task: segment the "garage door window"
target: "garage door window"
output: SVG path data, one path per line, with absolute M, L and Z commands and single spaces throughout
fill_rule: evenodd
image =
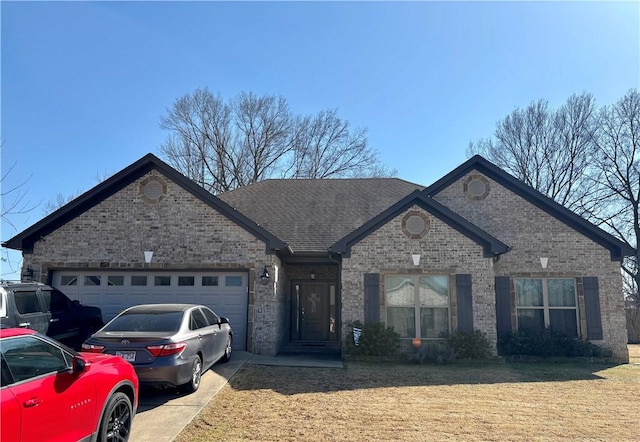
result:
M 146 286 L 147 284 L 147 276 L 132 276 L 131 279 L 131 285 L 134 286 Z
M 218 286 L 218 277 L 216 276 L 203 276 L 202 279 L 202 286 Z
M 61 284 L 67 286 L 73 286 L 77 285 L 77 276 L 68 275 L 65 275 L 61 276 Z
M 179 276 L 178 279 L 178 285 L 181 286 L 194 286 L 195 284 L 195 277 L 191 276 Z
M 84 285 L 87 286 L 100 286 L 101 284 L 101 277 L 99 276 L 85 276 L 84 279 Z
M 108 276 L 108 285 L 111 286 L 123 286 L 124 284 L 124 276 Z
M 155 276 L 154 281 L 154 285 L 157 286 L 170 286 L 171 284 L 171 277 L 169 276 Z
M 230 287 L 238 287 L 242 286 L 242 277 L 240 276 L 226 276 L 225 279 L 225 286 Z

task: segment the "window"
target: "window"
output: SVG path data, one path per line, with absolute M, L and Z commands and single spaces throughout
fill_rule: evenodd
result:
M 99 276 L 85 276 L 84 279 L 84 285 L 87 286 L 100 286 L 101 284 L 101 277 Z
M 190 321 L 190 330 L 194 330 L 209 326 L 205 317 L 200 309 L 196 309 L 192 311 Z
M 179 276 L 178 279 L 178 285 L 181 286 L 194 286 L 195 284 L 195 277 L 191 276 Z
M 61 285 L 77 285 L 77 276 L 71 275 L 62 275 L 61 278 Z
M 107 276 L 108 280 L 107 284 L 110 286 L 123 286 L 124 284 L 124 276 L 109 275 L 111 276 Z
M 134 286 L 146 286 L 147 284 L 147 276 L 131 276 L 131 285 Z
M 55 290 L 42 290 L 41 293 L 45 308 L 46 311 L 57 312 L 63 312 L 71 310 L 71 303 L 69 299 L 64 294 L 59 291 L 54 289 Z
M 154 281 L 154 285 L 157 286 L 170 286 L 171 284 L 171 277 L 169 276 L 155 276 Z
M 225 279 L 225 286 L 229 287 L 233 286 L 237 286 L 238 287 L 242 286 L 242 277 L 240 276 L 226 276 Z
M 202 286 L 218 286 L 218 277 L 216 276 L 203 276 L 202 279 Z
M 516 299 L 518 330 L 525 332 L 538 332 L 548 328 L 554 331 L 577 337 L 578 333 L 578 314 L 576 296 L 575 279 L 514 279 Z
M 37 338 L 33 336 L 23 336 L 16 338 L 3 340 L 2 355 L 14 382 L 18 382 L 33 378 L 44 374 L 53 373 L 69 369 L 71 366 L 71 357 L 61 349 Z
M 14 294 L 14 299 L 17 309 L 20 314 L 26 314 L 40 312 L 42 311 L 35 291 L 16 291 Z
M 403 338 L 438 338 L 450 331 L 449 319 L 449 277 L 444 275 L 432 276 L 385 276 L 385 290 L 387 321 L 387 326 L 393 327 Z
M 217 315 L 207 308 L 203 308 L 201 309 L 205 316 L 207 320 L 209 325 L 216 325 L 220 323 L 220 320 Z

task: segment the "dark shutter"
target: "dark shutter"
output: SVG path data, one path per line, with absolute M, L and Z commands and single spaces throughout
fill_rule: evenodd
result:
M 457 311 L 458 321 L 458 331 L 463 332 L 473 332 L 473 319 L 472 296 L 472 280 L 470 274 L 456 274 Z
M 365 323 L 371 323 L 380 322 L 380 279 L 378 273 L 364 273 L 364 287 L 365 291 L 364 302 L 364 319 Z
M 495 277 L 496 312 L 496 325 L 498 337 L 501 337 L 512 332 L 511 313 L 511 304 L 510 281 L 510 277 Z
M 585 303 L 587 330 L 587 336 L 589 340 L 602 340 L 603 336 L 601 316 L 599 297 L 599 286 L 597 277 L 583 277 L 583 288 Z

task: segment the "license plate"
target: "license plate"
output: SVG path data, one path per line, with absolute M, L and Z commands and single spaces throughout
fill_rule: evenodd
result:
M 126 361 L 131 362 L 135 361 L 136 352 L 134 351 L 126 351 L 124 352 L 116 351 L 116 356 L 120 356 L 121 357 Z

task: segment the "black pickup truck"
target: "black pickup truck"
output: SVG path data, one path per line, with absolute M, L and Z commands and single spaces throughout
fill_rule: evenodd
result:
M 5 327 L 16 327 L 29 328 L 51 337 L 73 348 L 79 348 L 86 338 L 103 326 L 102 313 L 98 307 L 87 306 L 81 305 L 79 301 L 72 301 L 61 291 L 41 283 L 19 282 L 1 282 L 0 287 L 0 326 Z

